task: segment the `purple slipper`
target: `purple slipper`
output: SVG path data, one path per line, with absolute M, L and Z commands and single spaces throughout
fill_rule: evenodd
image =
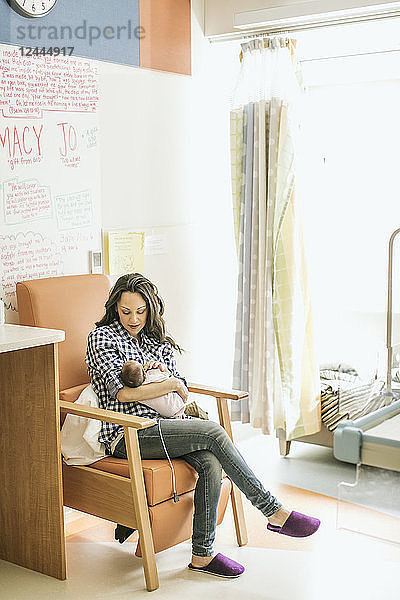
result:
M 231 559 L 219 553 L 210 561 L 210 563 L 204 567 L 195 567 L 191 564 L 187 565 L 189 569 L 202 572 L 221 577 L 228 578 L 235 578 L 240 576 L 245 570 L 243 566 Z
M 320 524 L 320 520 L 294 511 L 292 511 L 285 523 L 281 527 L 269 524 L 267 524 L 267 529 L 274 532 L 293 537 L 306 537 L 311 535 L 316 532 Z

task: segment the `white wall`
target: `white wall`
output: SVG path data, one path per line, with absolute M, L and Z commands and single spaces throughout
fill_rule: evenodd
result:
M 218 70 L 213 68 L 208 58 L 210 47 L 203 34 L 203 1 L 195 0 L 192 4 L 193 76 L 189 77 L 104 63 L 101 64 L 101 95 L 100 122 L 102 134 L 102 168 L 103 228 L 161 232 L 167 236 L 168 254 L 145 257 L 145 274 L 158 285 L 167 307 L 166 314 L 169 330 L 187 351 L 180 360 L 181 371 L 190 379 L 231 386 L 236 295 L 236 271 L 230 189 L 228 129 L 229 117 L 218 80 Z
M 209 44 L 203 34 L 204 1 L 194 0 L 192 25 L 193 45 L 193 77 L 187 77 L 101 63 L 102 104 L 100 111 L 102 138 L 102 168 L 103 228 L 128 229 L 165 232 L 168 242 L 168 254 L 145 257 L 145 274 L 157 283 L 167 306 L 167 322 L 170 331 L 187 351 L 179 361 L 182 372 L 190 379 L 231 386 L 236 298 L 236 267 L 230 191 L 229 120 L 229 98 L 236 80 L 238 43 Z M 357 316 L 348 316 L 341 324 L 342 332 L 361 319 L 364 338 L 354 333 L 354 349 L 365 342 L 384 333 L 384 308 L 365 303 L 357 307 Z M 234 7 L 242 9 L 260 8 L 260 0 L 212 2 L 205 0 L 208 15 L 220 16 L 219 28 Z M 337 349 L 330 340 L 329 355 L 322 352 L 321 360 L 339 357 L 343 361 L 342 342 L 338 340 Z M 336 331 L 336 326 L 332 320 L 323 318 L 324 340 L 329 339 L 329 328 Z M 384 286 L 380 280 L 378 288 L 382 294 Z
M 234 13 L 275 7 L 299 5 L 300 10 L 304 0 L 216 0 L 205 0 L 205 35 L 210 36 L 231 33 L 236 31 L 233 27 L 233 17 Z M 314 0 L 316 7 L 316 13 L 332 10 L 340 10 L 374 5 L 387 4 L 391 4 L 390 0 Z

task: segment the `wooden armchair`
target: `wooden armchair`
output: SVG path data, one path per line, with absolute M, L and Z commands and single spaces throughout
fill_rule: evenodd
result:
M 142 556 L 146 585 L 149 591 L 157 589 L 159 585 L 155 557 L 156 553 L 190 538 L 192 533 L 193 497 L 198 474 L 182 459 L 173 459 L 176 476 L 176 488 L 181 502 L 174 503 L 171 471 L 167 460 L 141 460 L 137 431 L 153 425 L 154 421 L 111 411 L 86 407 L 75 402 L 89 381 L 84 359 L 87 335 L 104 311 L 104 305 L 109 289 L 108 279 L 103 275 L 78 275 L 28 281 L 16 284 L 20 324 L 66 331 L 66 341 L 59 345 L 60 406 L 63 417 L 68 413 L 115 423 L 124 426 L 128 460 L 107 457 L 87 466 L 63 466 L 63 487 L 64 505 L 138 530 L 140 540 L 135 554 Z M 239 546 L 247 544 L 247 535 L 240 492 L 226 476 L 222 483 L 218 514 L 218 524 L 222 521 L 230 494 L 237 538 Z M 227 400 L 244 398 L 247 394 L 239 391 L 219 390 L 196 384 L 189 384 L 189 391 L 212 396 L 216 399 L 220 422 L 232 438 Z

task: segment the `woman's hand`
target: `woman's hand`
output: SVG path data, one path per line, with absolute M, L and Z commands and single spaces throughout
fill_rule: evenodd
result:
M 168 369 L 166 365 L 158 361 L 152 360 L 151 360 L 147 362 L 143 365 L 144 372 L 150 369 L 154 369 L 158 368 L 159 369 L 163 372 L 168 374 L 169 373 Z
M 171 384 L 172 388 L 171 391 L 173 391 L 177 393 L 182 399 L 184 403 L 186 403 L 188 398 L 189 392 L 185 385 L 184 384 L 180 379 L 172 377 L 168 380 Z

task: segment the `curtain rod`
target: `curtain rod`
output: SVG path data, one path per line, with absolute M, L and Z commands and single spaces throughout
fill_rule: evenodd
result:
M 307 59 L 307 58 L 302 59 L 298 59 L 300 63 L 314 62 L 328 60 L 341 59 L 355 57 L 373 55 L 380 54 L 384 54 L 395 53 L 400 52 L 400 48 L 391 48 L 393 49 L 380 50 L 364 52 L 345 54 L 341 55 L 325 56 Z M 288 31 L 283 31 L 278 35 L 286 36 L 288 35 Z
M 250 39 L 254 39 L 258 37 L 263 37 L 279 35 L 286 36 L 294 34 L 301 29 L 299 28 L 290 30 L 289 29 L 272 31 L 255 31 L 253 32 L 222 35 L 215 39 L 209 38 L 210 43 L 216 42 L 229 41 L 245 41 Z M 381 50 L 366 52 L 321 57 L 306 59 L 299 59 L 300 63 L 321 61 L 326 60 L 339 59 L 377 54 L 384 54 L 400 52 L 400 48 L 392 48 L 394 49 Z M 314 25 L 305 26 L 300 30 L 309 30 L 322 27 L 327 25 L 320 25 L 316 24 Z M 329 26 L 343 25 L 343 23 L 331 23 Z M 362 19 L 365 20 L 373 20 L 371 19 Z M 380 17 L 383 18 L 390 18 L 388 17 Z
M 400 11 L 398 14 L 380 15 L 379 18 L 372 15 L 360 17 L 356 20 L 343 20 L 335 22 L 334 21 L 327 23 L 312 23 L 294 26 L 288 26 L 284 29 L 255 29 L 230 33 L 224 34 L 206 36 L 210 43 L 216 43 L 230 41 L 238 41 L 259 36 L 278 35 L 286 35 L 289 33 L 295 34 L 296 32 L 313 30 L 325 27 L 333 27 L 349 25 L 354 25 L 359 23 L 375 21 L 380 21 L 384 19 L 400 18 Z

